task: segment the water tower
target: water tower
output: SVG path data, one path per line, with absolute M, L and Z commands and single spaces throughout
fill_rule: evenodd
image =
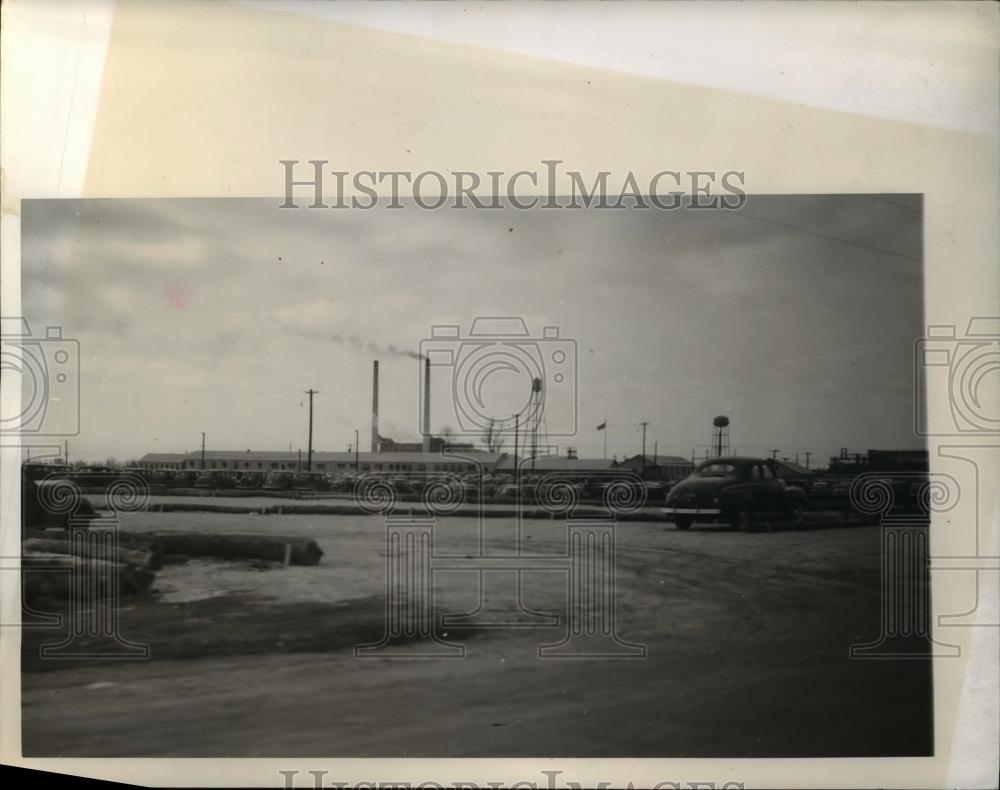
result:
M 729 427 L 730 421 L 728 417 L 724 415 L 719 415 L 713 419 L 713 428 L 712 451 L 716 457 L 722 457 L 729 454 L 730 449 Z

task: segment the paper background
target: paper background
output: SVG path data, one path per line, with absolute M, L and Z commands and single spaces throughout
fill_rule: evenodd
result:
M 594 4 L 412 5 L 396 10 L 352 4 L 317 9 L 308 4 L 105 2 L 62 3 L 15 0 L 3 8 L 3 314 L 19 314 L 19 200 L 27 197 L 272 196 L 283 189 L 279 159 L 330 159 L 340 170 L 535 170 L 543 158 L 560 158 L 572 169 L 650 176 L 660 170 L 743 170 L 751 193 L 920 192 L 925 194 L 926 323 L 964 325 L 971 315 L 999 315 L 997 94 L 998 10 L 994 4 L 899 3 L 889 4 Z M 540 770 L 559 767 L 563 780 L 649 783 L 709 778 L 755 786 L 995 786 L 997 745 L 997 628 L 950 628 L 945 641 L 962 645 L 963 658 L 939 662 L 934 672 L 938 755 L 923 759 L 789 761 L 467 760 L 440 761 L 272 760 L 20 760 L 17 632 L 2 633 L 3 759 L 55 771 L 155 784 L 275 784 L 279 769 L 326 769 L 339 781 L 433 778 L 438 781 L 543 780 Z M 937 574 L 933 583 L 935 612 L 961 612 L 975 602 L 974 573 Z M 995 484 L 976 501 L 964 496 L 954 520 L 979 525 L 997 555 L 998 509 Z M 4 555 L 16 554 L 16 462 L 3 450 Z M 996 623 L 996 578 L 982 574 L 978 611 Z M 964 538 L 940 529 L 934 531 L 934 555 L 946 555 Z M 4 578 L 4 623 L 17 612 Z M 996 451 L 981 479 L 1000 480 Z M 946 408 L 945 393 L 929 393 L 932 408 Z

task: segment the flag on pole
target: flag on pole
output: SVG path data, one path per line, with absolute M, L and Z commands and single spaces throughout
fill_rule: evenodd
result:
M 606 420 L 596 427 L 596 431 L 601 431 L 606 430 Z

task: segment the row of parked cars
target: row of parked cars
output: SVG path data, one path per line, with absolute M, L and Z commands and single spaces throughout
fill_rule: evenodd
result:
M 319 472 L 299 472 L 286 470 L 269 472 L 246 470 L 158 470 L 148 472 L 138 471 L 151 486 L 163 486 L 169 489 L 179 489 L 186 488 L 220 490 L 252 490 L 256 489 L 274 491 L 329 491 L 333 487 L 331 479 Z
M 617 474 L 594 476 L 546 474 L 523 471 L 517 481 L 512 473 L 494 473 L 483 475 L 472 473 L 458 475 L 439 473 L 404 475 L 378 475 L 400 494 L 422 495 L 431 486 L 465 502 L 486 499 L 532 502 L 549 497 L 570 497 L 578 501 L 603 499 L 609 485 L 616 485 L 620 496 L 622 485 L 634 487 L 633 499 L 660 505 L 670 484 L 648 481 L 644 483 L 633 475 Z M 361 474 L 330 477 L 321 472 L 238 470 L 188 470 L 127 468 L 117 469 L 105 466 L 72 467 L 53 464 L 30 463 L 25 465 L 25 474 L 32 480 L 68 478 L 83 488 L 104 488 L 123 478 L 142 479 L 151 487 L 172 490 L 191 489 L 338 492 L 352 493 L 362 480 L 372 476 Z
M 617 496 L 640 502 L 662 503 L 668 486 L 660 482 L 644 481 L 629 473 L 611 473 L 606 475 L 592 476 L 568 473 L 534 473 L 524 470 L 516 480 L 512 473 L 497 473 L 482 475 L 471 473 L 461 475 L 435 474 L 389 476 L 385 478 L 397 492 L 404 494 L 421 494 L 431 487 L 443 488 L 452 498 L 467 501 L 478 501 L 482 499 L 530 503 L 549 500 L 558 501 L 601 501 L 611 486 L 615 487 Z M 345 479 L 349 489 L 357 481 L 356 477 L 350 476 Z
M 864 485 L 880 488 L 883 492 L 863 510 L 852 499 L 857 479 L 812 480 L 805 484 L 788 482 L 782 478 L 779 466 L 771 460 L 751 457 L 726 457 L 707 460 L 695 468 L 689 477 L 679 482 L 667 493 L 664 514 L 681 530 L 688 530 L 695 522 L 726 523 L 736 529 L 751 529 L 756 522 L 776 520 L 796 526 L 802 525 L 807 498 L 812 510 L 861 510 L 872 523 L 879 523 L 880 513 L 872 508 L 883 507 L 901 513 L 927 513 L 929 484 L 926 472 L 872 473 L 865 476 Z
M 170 469 L 150 470 L 139 468 L 116 469 L 108 466 L 89 466 L 76 468 L 58 464 L 26 463 L 23 467 L 24 477 L 32 481 L 68 479 L 82 488 L 103 488 L 125 479 L 141 479 L 152 487 L 163 487 L 169 489 L 246 489 L 327 491 L 333 489 L 333 481 L 324 474 L 316 472 L 277 471 L 175 470 Z

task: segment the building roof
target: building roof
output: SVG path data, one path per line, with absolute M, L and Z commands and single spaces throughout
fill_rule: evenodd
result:
M 815 475 L 815 471 L 804 467 L 793 462 L 781 460 L 775 460 L 775 465 L 779 467 L 782 471 L 795 476 L 806 477 L 811 477 Z
M 459 462 L 493 464 L 502 458 L 503 454 L 472 450 L 450 450 L 446 452 L 400 452 L 380 453 L 362 452 L 358 453 L 342 451 L 338 452 L 314 451 L 312 455 L 312 462 L 353 463 L 356 459 L 362 463 L 436 463 Z M 261 461 L 296 462 L 300 456 L 300 451 L 206 450 L 204 455 L 206 460 L 244 461 Z M 176 461 L 190 459 L 201 460 L 201 451 L 195 451 L 183 454 L 147 453 L 139 462 Z M 301 451 L 301 458 L 306 459 L 307 451 Z
M 692 460 L 677 456 L 670 456 L 662 455 L 652 456 L 646 455 L 646 466 L 672 466 L 676 465 L 693 466 Z M 640 453 L 636 455 L 626 458 L 623 463 L 641 463 L 643 457 Z
M 139 463 L 153 463 L 176 462 L 180 462 L 188 458 L 188 454 L 184 453 L 148 453 L 139 459 Z
M 573 458 L 565 456 L 547 456 L 534 459 L 534 469 L 539 470 L 578 471 L 602 471 L 617 468 L 618 464 L 612 459 Z M 504 469 L 514 469 L 514 464 L 512 456 L 506 456 L 500 461 L 499 468 Z M 520 461 L 522 470 L 531 468 L 532 461 L 528 456 L 521 456 Z

